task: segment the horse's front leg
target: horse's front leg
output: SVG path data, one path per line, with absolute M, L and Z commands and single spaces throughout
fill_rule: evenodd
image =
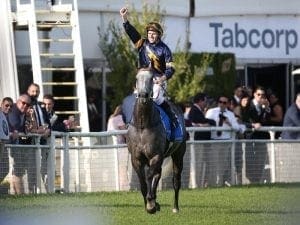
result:
M 144 167 L 146 166 L 139 161 L 141 160 L 135 159 L 132 156 L 132 165 L 138 177 L 140 184 L 140 189 L 143 196 L 144 201 L 144 205 L 146 209 L 146 205 L 147 201 L 146 199 L 147 193 L 147 186 L 145 174 L 145 170 Z
M 161 177 L 162 166 L 163 160 L 163 156 L 157 155 L 150 160 L 149 168 L 147 172 L 147 185 L 148 189 L 147 196 L 146 198 L 147 202 L 146 208 L 148 213 L 154 213 L 159 210 L 160 210 L 160 206 L 159 205 L 156 201 L 156 196 L 157 188 L 159 181 Z

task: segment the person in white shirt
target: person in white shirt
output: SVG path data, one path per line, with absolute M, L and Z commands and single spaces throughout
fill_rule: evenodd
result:
M 107 127 L 107 131 L 121 130 L 126 128 L 125 122 L 123 121 L 122 114 L 122 110 L 121 105 L 118 105 L 115 109 L 113 113 L 114 114 L 111 114 L 108 120 Z M 125 139 L 124 135 L 113 135 L 113 144 L 120 144 L 125 143 Z
M 220 144 L 216 143 L 209 154 L 209 159 L 210 157 L 209 164 L 209 184 L 212 185 L 221 186 L 225 184 L 230 185 L 229 175 L 230 173 L 230 157 L 231 143 L 220 142 Z M 234 113 L 229 110 L 228 109 L 229 98 L 225 96 L 220 96 L 218 99 L 218 106 L 214 108 L 209 109 L 206 113 L 206 118 L 214 120 L 216 122 L 216 126 L 229 129 L 238 132 L 240 127 L 234 114 Z M 212 131 L 211 135 L 211 139 L 216 140 L 228 140 L 232 138 L 235 133 L 231 131 Z
M 209 109 L 206 113 L 206 117 L 207 119 L 211 119 L 215 121 L 217 127 L 230 128 L 231 128 L 236 131 L 238 131 L 240 127 L 234 114 L 234 113 L 227 108 L 229 102 L 228 97 L 222 96 L 220 96 L 218 102 L 218 106 L 214 108 Z M 232 137 L 232 132 L 230 131 L 213 131 L 210 138 L 218 140 L 231 139 Z

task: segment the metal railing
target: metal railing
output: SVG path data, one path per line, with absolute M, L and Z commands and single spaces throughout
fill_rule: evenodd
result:
M 43 145 L 38 144 L 30 145 L 24 145 L 4 144 L 11 152 L 18 148 L 28 149 L 32 148 L 36 149 L 35 160 L 36 158 L 36 174 L 37 178 L 36 189 L 36 193 L 47 192 L 51 193 L 57 190 L 62 190 L 66 192 L 96 191 L 103 190 L 123 190 L 120 180 L 124 178 L 124 174 L 120 168 L 120 164 L 125 164 L 126 170 L 128 176 L 129 172 L 130 162 L 126 144 L 114 144 L 109 141 L 113 135 L 122 135 L 126 134 L 126 130 L 120 131 L 98 132 L 87 133 L 73 132 L 68 133 L 52 132 L 47 144 Z M 296 170 L 300 165 L 300 152 L 298 151 L 300 144 L 300 140 L 289 140 L 275 139 L 275 132 L 279 132 L 283 130 L 300 131 L 300 128 L 290 127 L 260 127 L 259 131 L 269 132 L 270 136 L 269 140 L 236 139 L 236 132 L 229 129 L 214 127 L 200 128 L 192 127 L 188 127 L 189 139 L 187 142 L 187 151 L 185 157 L 185 161 L 183 179 L 184 187 L 195 188 L 200 187 L 204 187 L 206 173 L 207 163 L 214 167 L 219 162 L 208 161 L 202 162 L 199 158 L 200 151 L 209 153 L 215 148 L 217 144 L 230 145 L 230 155 L 229 159 L 230 171 L 230 185 L 237 185 L 236 153 L 237 148 L 242 147 L 242 163 L 245 167 L 245 155 L 247 151 L 246 145 L 258 145 L 259 143 L 267 145 L 268 163 L 267 161 L 263 168 L 269 171 L 270 179 L 262 182 L 299 182 L 300 177 L 284 177 L 289 175 L 289 170 Z M 228 131 L 232 132 L 232 139 L 228 140 L 194 140 L 194 133 L 199 132 L 212 131 Z M 47 148 L 47 185 L 43 188 L 40 170 L 42 166 L 41 157 L 41 151 Z M 283 169 L 279 168 L 282 163 L 286 165 L 297 157 L 299 163 L 288 168 L 286 175 L 280 175 Z M 40 136 L 29 134 L 26 136 L 31 136 L 35 139 L 35 143 L 39 143 Z M 162 179 L 160 186 L 161 188 L 170 186 Z M 137 182 L 136 183 L 124 189 L 138 188 Z M 284 158 L 289 154 L 286 148 L 287 144 L 292 155 L 288 156 L 290 158 Z M 125 153 L 125 159 L 119 156 L 120 152 Z M 95 140 L 88 142 L 84 141 L 85 138 Z M 245 177 L 245 168 L 243 168 L 243 177 Z M 135 173 L 131 171 L 131 177 Z M 102 174 L 100 179 L 97 175 Z M 59 176 L 60 182 L 56 181 Z M 95 183 L 96 181 L 101 180 L 101 182 Z

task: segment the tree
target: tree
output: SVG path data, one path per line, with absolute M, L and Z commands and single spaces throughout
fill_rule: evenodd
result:
M 174 55 L 174 60 L 175 68 L 176 72 L 173 77 L 168 84 L 168 93 L 171 98 L 176 102 L 186 102 L 198 92 L 204 92 L 206 86 L 205 79 L 206 71 L 209 65 L 213 59 L 213 56 L 209 54 L 203 54 L 200 58 L 201 63 L 199 66 L 191 61 L 193 55 L 187 51 L 177 51 Z

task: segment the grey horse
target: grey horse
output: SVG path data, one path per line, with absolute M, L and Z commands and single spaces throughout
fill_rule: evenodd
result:
M 160 210 L 160 206 L 156 199 L 157 186 L 161 177 L 162 167 L 163 161 L 165 157 L 171 156 L 173 163 L 173 175 L 174 201 L 173 212 L 177 213 L 179 210 L 178 204 L 179 190 L 181 186 L 181 175 L 183 167 L 183 159 L 186 149 L 186 137 L 185 133 L 182 141 L 176 141 L 172 142 L 168 141 L 166 132 L 160 117 L 159 111 L 152 98 L 151 98 L 153 82 L 153 76 L 151 70 L 147 69 L 142 69 L 138 71 L 136 78 L 137 98 L 135 103 L 132 122 L 129 124 L 127 136 L 127 141 L 128 149 L 131 155 L 132 165 L 138 176 L 143 197 L 146 211 L 152 214 Z M 182 111 L 173 104 L 172 108 L 179 117 Z M 183 131 L 186 132 L 183 122 Z

